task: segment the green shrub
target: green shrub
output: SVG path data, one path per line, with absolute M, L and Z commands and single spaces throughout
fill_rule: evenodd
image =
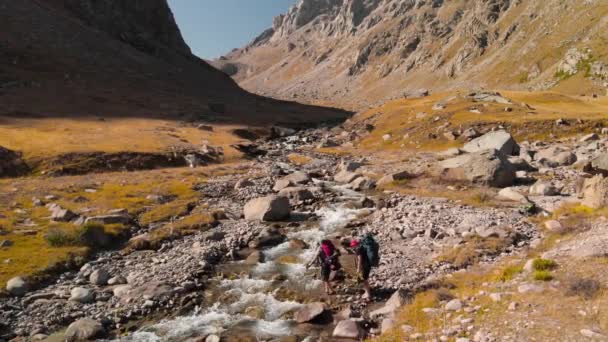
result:
M 553 277 L 551 273 L 549 271 L 545 270 L 539 271 L 541 270 L 538 270 L 533 273 L 534 280 L 541 281 L 549 281 L 553 279 Z
M 555 269 L 557 267 L 557 263 L 555 261 L 547 259 L 538 258 L 534 260 L 533 265 L 534 270 L 539 271 L 546 271 Z
M 59 228 L 51 228 L 45 236 L 45 240 L 53 247 L 77 246 L 100 247 L 106 247 L 110 242 L 110 237 L 106 234 L 104 225 L 93 223 L 88 223 L 82 226 L 73 229 Z
M 505 268 L 502 273 L 500 277 L 500 280 L 504 282 L 512 280 L 516 275 L 522 273 L 523 269 L 521 266 L 510 266 L 506 268 Z

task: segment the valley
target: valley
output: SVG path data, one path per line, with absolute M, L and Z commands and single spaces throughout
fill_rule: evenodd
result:
M 261 341 L 284 342 L 341 341 L 608 341 L 607 286 L 608 262 L 608 98 L 606 94 L 605 5 L 602 1 L 415 0 L 300 0 L 254 41 L 209 63 L 191 53 L 166 0 L 138 3 L 127 1 L 26 0 L 17 2 L 0 1 L 0 14 L 6 27 L 0 34 L 0 240 L 0 342 L 17 341 Z M 353 241 L 371 234 L 378 243 L 380 261 L 371 271 L 372 300 L 365 299 Z M 341 270 L 331 274 L 336 293 L 327 295 L 316 263 L 322 239 L 334 242 Z

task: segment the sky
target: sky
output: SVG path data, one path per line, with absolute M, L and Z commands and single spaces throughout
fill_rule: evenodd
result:
M 225 54 L 234 48 L 243 47 L 266 29 L 271 27 L 273 17 L 286 12 L 297 0 L 169 0 L 169 3 L 181 32 L 194 54 L 205 59 L 213 59 Z

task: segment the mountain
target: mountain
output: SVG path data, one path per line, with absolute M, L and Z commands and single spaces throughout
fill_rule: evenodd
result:
M 467 88 L 496 88 L 516 90 L 541 90 L 552 89 L 574 93 L 605 92 L 604 79 L 608 79 L 606 40 L 608 36 L 608 2 L 600 0 L 372 0 L 300 0 L 288 12 L 275 18 L 272 27 L 261 34 L 248 46 L 233 51 L 213 64 L 231 75 L 245 88 L 257 93 L 317 103 L 330 103 L 358 109 L 371 103 L 401 97 L 422 87 L 437 91 Z
M 3 25 L 0 35 L 0 110 L 0 116 L 27 117 L 75 117 L 89 115 L 127 117 L 156 117 L 235 122 L 273 122 L 314 121 L 345 116 L 345 112 L 267 99 L 244 91 L 231 79 L 191 53 L 178 28 L 166 0 L 133 1 L 129 0 L 26 0 L 20 1 L 0 0 L 0 15 Z

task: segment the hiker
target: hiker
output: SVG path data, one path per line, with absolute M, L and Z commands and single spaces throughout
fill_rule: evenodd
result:
M 354 252 L 356 256 L 356 264 L 358 280 L 362 285 L 365 292 L 364 296 L 362 298 L 369 301 L 372 297 L 371 290 L 369 283 L 369 278 L 372 267 L 377 267 L 379 263 L 379 246 L 371 234 L 368 234 L 359 240 L 355 239 L 351 240 L 350 247 Z
M 339 261 L 340 252 L 339 251 L 330 240 L 322 240 L 319 248 L 315 258 L 313 261 L 320 265 L 320 277 L 324 284 L 324 287 L 327 294 L 330 295 L 334 294 L 334 292 L 331 283 L 331 278 L 332 272 L 338 272 L 341 268 Z

